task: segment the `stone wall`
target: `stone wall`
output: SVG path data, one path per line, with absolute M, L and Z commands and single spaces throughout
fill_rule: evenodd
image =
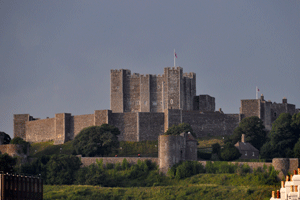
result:
M 158 164 L 158 158 L 150 157 L 85 157 L 77 156 L 80 157 L 82 164 L 83 164 L 82 167 L 84 167 L 88 166 L 92 164 L 96 164 L 96 160 L 100 161 L 101 159 L 103 160 L 103 164 L 105 165 L 108 163 L 114 163 L 112 164 L 120 163 L 120 165 L 125 158 L 127 160 L 129 164 L 137 164 L 138 160 L 144 161 L 146 160 L 150 160 L 154 163 Z
M 2 154 L 6 153 L 11 156 L 13 157 L 16 156 L 22 156 L 22 157 L 26 156 L 26 154 L 25 155 L 23 151 L 23 147 L 22 145 L 14 144 L 6 144 L 4 145 L 0 145 L 0 151 Z M 26 153 L 27 153 L 28 154 L 29 152 L 29 148 L 28 148 Z
M 252 172 L 255 169 L 259 168 L 263 168 L 264 166 L 264 165 L 268 167 L 273 165 L 272 164 L 271 162 L 227 162 L 233 164 L 238 164 L 240 166 L 245 164 L 249 166 Z M 209 161 L 197 161 L 200 163 L 205 167 L 207 162 Z
M 50 118 L 46 119 L 43 119 L 31 121 L 27 121 L 26 124 L 26 138 L 24 138 L 26 141 L 31 142 L 39 142 L 44 141 L 55 140 L 56 139 L 55 118 Z
M 112 122 L 111 118 L 112 114 L 112 111 L 110 110 L 95 110 L 94 119 L 94 125 L 96 126 L 100 126 L 105 123 L 107 124 L 111 124 Z
M 138 141 L 137 128 L 137 113 L 112 113 L 112 125 L 116 126 L 120 131 L 122 133 L 118 136 L 119 140 L 120 141 Z
M 146 75 L 141 75 L 140 80 L 140 107 L 141 112 L 150 112 L 150 79 L 150 75 L 148 74 Z
M 138 113 L 138 141 L 153 140 L 157 140 L 158 136 L 164 133 L 164 113 Z
M 71 139 L 74 139 L 82 129 L 87 127 L 95 125 L 94 124 L 94 114 L 89 114 L 85 115 L 80 115 L 72 116 L 71 119 L 71 133 L 73 133 L 73 138 Z
M 165 131 L 173 125 L 177 125 L 180 123 L 187 123 L 191 125 L 193 129 L 197 136 L 197 137 L 210 136 L 231 135 L 234 129 L 238 126 L 239 120 L 239 114 L 225 114 L 218 112 L 204 112 L 196 111 L 176 110 L 169 110 L 165 112 L 166 117 L 168 121 L 166 122 L 168 126 L 165 126 Z
M 150 97 L 149 101 L 150 105 L 150 111 L 153 112 L 163 112 L 164 107 L 163 96 L 165 95 L 164 88 L 165 84 L 164 86 L 165 76 L 163 75 L 164 76 L 157 75 L 159 76 L 154 75 L 150 75 Z
M 281 171 L 280 172 L 278 176 L 281 178 L 285 176 L 289 173 L 293 174 L 293 170 L 297 170 L 299 167 L 299 159 L 297 158 L 274 158 L 272 161 L 272 165 L 274 166 L 275 170 Z

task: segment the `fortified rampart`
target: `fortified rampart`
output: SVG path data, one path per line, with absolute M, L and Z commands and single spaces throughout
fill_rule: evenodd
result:
M 241 104 L 240 111 L 241 119 L 252 116 L 256 116 L 262 119 L 267 130 L 271 130 L 272 126 L 272 124 L 277 118 L 281 113 L 289 113 L 292 115 L 299 112 L 299 109 L 296 109 L 295 105 L 287 103 L 287 99 L 285 98 L 282 99 L 282 103 L 278 103 L 274 102 L 274 103 L 269 100 L 268 101 L 264 100 L 264 96 L 262 94 L 260 99 L 251 99 L 241 100 Z
M 138 160 L 144 161 L 147 160 L 151 160 L 151 162 L 156 163 L 159 167 L 161 172 L 166 173 L 168 169 L 181 160 L 180 158 L 181 154 L 179 150 L 180 150 L 179 145 L 178 138 L 171 136 L 162 138 L 160 148 L 162 154 L 158 158 L 152 157 L 82 157 L 80 156 L 83 168 L 92 164 L 96 164 L 97 159 L 99 162 L 102 158 L 104 165 L 111 163 L 115 164 L 118 163 L 122 163 L 123 159 L 127 160 L 129 164 L 137 164 Z M 273 166 L 275 170 L 279 171 L 278 177 L 281 178 L 288 174 L 288 173 L 292 174 L 294 170 L 299 167 L 299 158 L 275 158 L 270 162 L 227 162 L 233 164 L 237 164 L 241 166 L 245 164 L 249 166 L 251 171 L 255 169 L 266 167 Z M 197 161 L 205 167 L 208 161 Z M 166 143 L 168 145 L 166 149 L 165 147 Z M 164 158 L 167 156 L 168 157 L 165 161 Z M 195 160 L 193 159 L 185 159 L 188 160 Z M 175 143 L 169 143 L 174 141 Z M 175 156 L 175 162 L 173 161 Z M 176 151 L 175 153 L 172 151 Z M 176 145 L 177 141 L 177 147 Z
M 184 122 L 190 124 L 198 137 L 209 136 L 219 136 L 230 135 L 237 126 L 241 119 L 252 116 L 257 116 L 263 120 L 266 129 L 270 130 L 273 122 L 281 113 L 286 112 L 293 114 L 300 111 L 292 104 L 288 104 L 285 98 L 281 105 L 264 100 L 263 96 L 259 99 L 241 100 L 240 114 L 225 114 L 220 110 L 215 112 L 215 98 L 208 95 L 200 95 L 196 96 L 196 73 L 183 73 L 182 67 L 166 67 L 163 75 L 153 75 L 149 74 L 143 75 L 136 73 L 131 74 L 131 71 L 127 69 L 113 70 L 110 71 L 111 78 L 110 93 L 111 110 L 95 110 L 93 114 L 81 115 L 72 116 L 70 113 L 57 113 L 54 118 L 40 119 L 34 118 L 28 114 L 18 114 L 14 115 L 14 135 L 22 138 L 30 142 L 36 142 L 54 140 L 56 144 L 61 144 L 73 139 L 83 128 L 95 125 L 99 126 L 105 123 L 118 127 L 120 131 L 119 140 L 130 141 L 157 140 L 157 137 L 162 134 L 170 127 Z

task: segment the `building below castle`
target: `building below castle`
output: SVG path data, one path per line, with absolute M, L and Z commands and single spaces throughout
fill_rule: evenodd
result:
M 93 114 L 81 115 L 74 116 L 69 113 L 56 113 L 54 118 L 41 119 L 35 118 L 27 114 L 14 114 L 14 137 L 20 137 L 29 142 L 39 142 L 43 141 L 54 140 L 56 144 L 61 144 L 74 139 L 77 134 L 85 127 L 106 123 L 118 127 L 121 133 L 119 136 L 119 141 L 134 141 L 155 140 L 170 127 L 182 123 L 189 123 L 198 137 L 209 136 L 220 136 L 231 135 L 233 131 L 238 125 L 241 119 L 251 116 L 258 116 L 263 120 L 267 129 L 269 129 L 272 123 L 280 113 L 285 112 L 294 113 L 299 112 L 299 109 L 295 109 L 295 105 L 288 104 L 286 99 L 280 104 L 265 101 L 262 96 L 262 99 L 241 100 L 240 114 L 225 114 L 220 110 L 215 112 L 215 98 L 208 95 L 196 95 L 196 73 L 183 73 L 182 67 L 166 67 L 163 75 L 150 75 L 152 74 L 141 75 L 136 73 L 132 74 L 130 70 L 125 69 L 115 70 L 111 70 L 110 100 L 111 110 L 95 110 Z
M 270 200 L 299 200 L 300 198 L 300 189 L 299 191 L 300 183 L 300 168 L 298 168 L 298 173 L 297 170 L 294 170 L 294 175 L 287 175 L 286 177 L 286 181 L 281 181 L 281 186 L 280 190 L 274 191 L 272 191 L 272 198 L 271 196 Z

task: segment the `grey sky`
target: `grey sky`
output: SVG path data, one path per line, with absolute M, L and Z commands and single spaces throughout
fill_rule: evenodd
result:
M 240 99 L 255 98 L 255 89 L 257 85 L 266 98 L 279 103 L 283 97 L 287 97 L 288 102 L 300 107 L 300 84 L 299 80 L 300 68 L 300 1 L 293 0 L 287 1 L 262 0 L 254 1 L 215 1 L 211 0 L 203 1 L 153 1 L 78 1 L 72 0 L 26 1 L 0 0 L 0 130 L 13 136 L 13 114 L 22 114 L 26 113 L 38 118 L 54 117 L 55 113 L 69 112 L 75 115 L 92 113 L 96 110 L 110 108 L 110 69 L 124 68 L 140 74 L 162 74 L 164 67 L 173 66 L 173 52 L 175 47 L 178 57 L 175 64 L 182 67 L 185 72 L 196 72 L 197 94 L 208 94 L 216 98 L 216 108 L 221 108 L 226 113 L 239 113 Z

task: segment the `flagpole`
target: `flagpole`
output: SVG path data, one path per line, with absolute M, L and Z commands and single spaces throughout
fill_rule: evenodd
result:
M 258 89 L 256 85 L 256 99 L 258 99 Z
M 176 67 L 176 63 L 175 58 L 176 60 L 175 55 L 175 48 L 174 50 L 174 67 Z

